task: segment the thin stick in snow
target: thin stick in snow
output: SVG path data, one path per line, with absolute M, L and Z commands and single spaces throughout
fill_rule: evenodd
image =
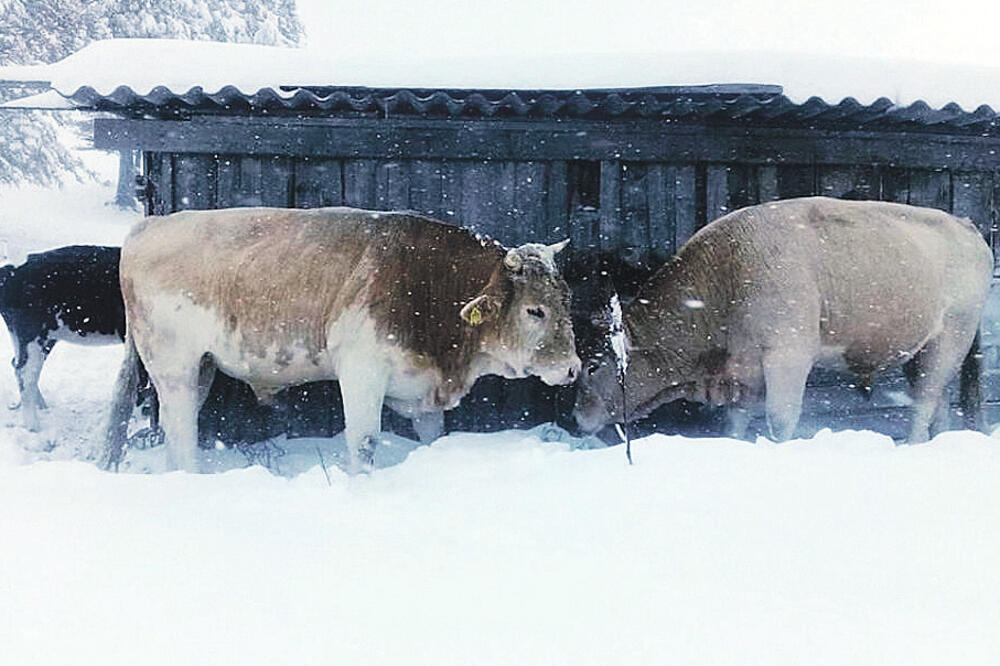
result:
M 317 444 L 315 448 L 319 458 L 328 486 L 332 486 L 332 484 L 322 453 L 318 444 Z
M 611 296 L 609 306 L 611 321 L 611 326 L 608 336 L 611 347 L 615 355 L 618 380 L 622 393 L 622 423 L 615 425 L 619 436 L 626 445 L 626 454 L 629 464 L 633 463 L 631 454 L 630 439 L 628 435 L 627 400 L 625 382 L 628 360 L 627 342 L 624 327 L 620 300 L 617 292 L 613 292 Z

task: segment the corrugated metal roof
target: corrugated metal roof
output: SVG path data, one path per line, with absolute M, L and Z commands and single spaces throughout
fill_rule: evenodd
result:
M 196 87 L 181 95 L 159 86 L 143 96 L 124 86 L 105 96 L 88 87 L 82 87 L 68 98 L 78 107 L 132 116 L 166 118 L 196 115 L 255 115 L 359 117 L 395 117 L 518 119 L 661 119 L 669 122 L 827 129 L 860 129 L 910 131 L 989 136 L 1000 136 L 1000 116 L 986 104 L 969 113 L 953 102 L 938 110 L 921 101 L 899 107 L 886 97 L 866 106 L 849 97 L 834 106 L 815 96 L 798 105 L 783 95 L 780 86 L 722 85 L 697 87 L 600 90 L 481 90 L 332 87 L 266 88 L 249 95 L 229 86 L 211 95 Z

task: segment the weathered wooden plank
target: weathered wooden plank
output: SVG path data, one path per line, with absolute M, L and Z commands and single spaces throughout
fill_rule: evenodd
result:
M 186 154 L 176 156 L 174 162 L 175 210 L 216 208 L 216 180 L 217 176 L 215 159 L 211 156 Z
M 516 235 L 517 230 L 508 225 L 509 214 L 514 205 L 514 186 L 515 167 L 512 162 L 465 162 L 462 175 L 462 223 L 507 245 L 514 244 L 508 238 Z
M 526 242 L 537 242 L 538 238 L 535 233 L 533 214 L 534 204 L 533 200 L 538 189 L 537 184 L 531 181 L 527 162 L 510 162 L 509 167 L 513 172 L 510 180 L 511 186 L 509 194 L 509 202 L 506 206 L 505 235 L 504 240 L 512 245 L 519 245 Z
M 300 208 L 311 208 L 331 206 L 338 206 L 343 204 L 343 184 L 342 163 L 338 160 L 305 157 L 297 160 L 293 164 L 293 180 L 294 184 L 293 205 Z
M 172 209 L 167 206 L 166 198 L 172 197 L 172 181 L 164 177 L 164 168 L 165 156 L 159 153 L 146 152 L 144 156 L 144 174 L 152 190 L 152 206 L 144 212 L 148 215 L 163 215 Z
M 397 161 L 380 162 L 376 170 L 376 191 L 375 208 L 381 210 L 406 210 L 411 208 L 409 198 L 410 185 L 409 181 L 408 164 Z
M 676 183 L 673 170 L 661 164 L 650 164 L 645 181 L 648 206 L 648 246 L 649 252 L 659 258 L 673 254 L 675 250 L 674 245 Z
M 909 204 L 930 207 L 951 212 L 952 206 L 952 196 L 951 177 L 949 171 L 910 170 L 909 175 Z
M 408 163 L 409 200 L 408 205 L 409 209 L 437 218 L 441 218 L 442 202 L 442 182 L 441 169 L 438 163 L 424 160 L 413 160 Z
M 550 233 L 545 219 L 546 207 L 546 166 L 544 162 L 531 161 L 515 163 L 513 207 L 508 221 L 517 232 L 512 241 L 519 244 L 526 242 L 546 242 Z
M 462 175 L 464 162 L 448 161 L 442 161 L 439 166 L 441 174 L 441 219 L 450 222 L 460 225 L 464 224 L 461 207 L 463 186 Z
M 876 169 L 870 165 L 838 165 L 836 166 L 817 166 L 818 194 L 829 197 L 858 200 L 879 200 L 881 185 Z
M 726 213 L 748 206 L 758 204 L 761 200 L 760 195 L 759 168 L 753 165 L 737 164 L 727 165 L 727 182 Z
M 953 214 L 962 217 L 967 217 L 973 221 L 985 238 L 990 239 L 990 229 L 995 218 L 994 185 L 994 177 L 992 172 L 952 172 L 953 196 Z
M 237 205 L 235 196 L 239 190 L 239 157 L 234 155 L 220 155 L 217 159 L 217 177 L 218 187 L 217 202 L 220 208 L 232 207 Z
M 343 161 L 344 187 L 344 203 L 349 206 L 366 209 L 376 209 L 376 160 L 356 160 L 352 159 Z
M 1000 277 L 1000 241 L 1000 171 L 993 171 L 994 186 L 993 191 L 993 210 L 992 221 L 988 237 L 988 241 L 992 248 L 994 253 L 994 278 Z
M 218 199 L 219 207 L 239 207 L 264 205 L 262 192 L 263 168 L 261 158 L 253 156 L 226 155 L 218 158 Z
M 730 209 L 729 202 L 729 168 L 721 165 L 708 165 L 706 169 L 706 200 L 705 204 L 706 222 L 710 222 L 728 213 Z
M 649 177 L 647 165 L 640 163 L 622 163 L 621 168 L 620 197 L 620 222 L 622 226 L 619 236 L 623 247 L 649 248 L 650 243 L 649 220 L 650 216 L 649 189 Z
M 291 158 L 280 156 L 270 156 L 262 160 L 261 169 L 261 200 L 264 206 L 285 207 L 290 207 L 294 206 L 293 183 L 292 175 L 293 171 Z
M 817 195 L 815 183 L 815 166 L 811 164 L 797 164 L 777 167 L 778 196 L 782 199 Z
M 495 174 L 492 186 L 495 190 L 492 195 L 494 205 L 491 211 L 490 225 L 492 230 L 489 234 L 509 245 L 517 244 L 512 240 L 519 232 L 517 225 L 512 221 L 511 214 L 516 207 L 515 198 L 517 189 L 516 178 L 517 164 L 512 161 L 505 161 L 487 165 L 487 169 Z
M 618 249 L 623 245 L 621 212 L 621 175 L 622 163 L 616 160 L 606 160 L 601 162 L 600 177 L 599 235 L 597 240 L 601 249 L 611 251 Z
M 414 119 L 380 120 L 365 119 L 261 120 L 235 122 L 231 119 L 205 116 L 183 121 L 124 119 L 96 119 L 95 124 L 95 146 L 106 151 L 127 148 L 176 153 L 208 153 L 304 155 L 350 158 L 412 159 L 569 160 L 618 160 L 622 146 L 629 146 L 630 161 L 688 163 L 741 163 L 761 165 L 862 164 L 885 164 L 926 169 L 952 168 L 971 171 L 1000 169 L 1000 138 L 913 133 L 761 128 L 702 127 L 638 120 L 620 123 L 579 122 L 493 123 L 467 131 L 465 123 Z
M 177 210 L 175 192 L 174 169 L 174 157 L 172 154 L 160 153 L 161 175 L 161 181 L 160 196 L 162 203 L 162 214 L 170 213 Z
M 568 223 L 572 247 L 577 251 L 589 250 L 600 251 L 599 232 L 601 177 L 601 167 L 599 162 L 574 160 L 567 163 L 567 175 Z
M 459 217 L 462 224 L 484 234 L 492 234 L 493 230 L 489 222 L 490 212 L 493 206 L 492 189 L 486 163 L 479 161 L 464 161 L 454 164 L 458 170 L 457 180 L 460 184 L 458 205 Z
M 601 248 L 599 240 L 600 215 L 598 209 L 587 207 L 573 208 L 570 212 L 568 225 L 570 230 L 571 245 L 578 251 L 600 252 Z
M 496 194 L 497 198 L 496 219 L 495 223 L 501 225 L 503 229 L 503 241 L 510 245 L 518 245 L 522 243 L 536 240 L 531 227 L 530 213 L 522 208 L 522 204 L 526 204 L 531 194 L 522 190 L 523 162 L 504 162 L 501 179 L 501 188 Z
M 909 175 L 907 169 L 898 167 L 885 167 L 880 170 L 881 174 L 881 191 L 880 200 L 902 203 L 909 203 L 910 196 L 909 187 Z
M 673 168 L 675 183 L 675 207 L 676 211 L 675 251 L 679 249 L 698 229 L 696 190 L 696 179 L 695 166 L 682 166 Z
M 777 167 L 773 166 L 757 166 L 758 192 L 758 198 L 761 203 L 776 200 L 780 198 L 779 192 Z
M 548 162 L 545 190 L 546 197 L 545 204 L 544 222 L 546 226 L 546 237 L 556 240 L 560 240 L 571 237 L 569 225 L 569 196 L 567 163 L 563 161 Z

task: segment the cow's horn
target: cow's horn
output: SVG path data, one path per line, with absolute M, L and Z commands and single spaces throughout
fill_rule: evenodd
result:
M 570 243 L 570 239 L 566 237 L 566 239 L 562 241 L 548 246 L 548 249 L 550 249 L 553 255 L 557 254 L 563 250 Z
M 518 251 L 518 248 L 512 248 L 507 253 L 504 260 L 505 265 L 513 271 L 520 271 L 523 267 L 523 258 Z

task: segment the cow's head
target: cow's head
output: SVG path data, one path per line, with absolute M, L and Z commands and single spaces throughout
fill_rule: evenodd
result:
M 482 349 L 494 360 L 499 374 L 511 378 L 536 375 L 549 385 L 571 384 L 579 374 L 581 362 L 576 353 L 574 336 L 570 319 L 570 290 L 555 265 L 554 256 L 568 244 L 567 240 L 550 246 L 531 243 L 508 250 L 501 265 L 484 291 L 463 306 L 460 315 L 466 325 L 487 327 L 491 334 L 483 337 Z

